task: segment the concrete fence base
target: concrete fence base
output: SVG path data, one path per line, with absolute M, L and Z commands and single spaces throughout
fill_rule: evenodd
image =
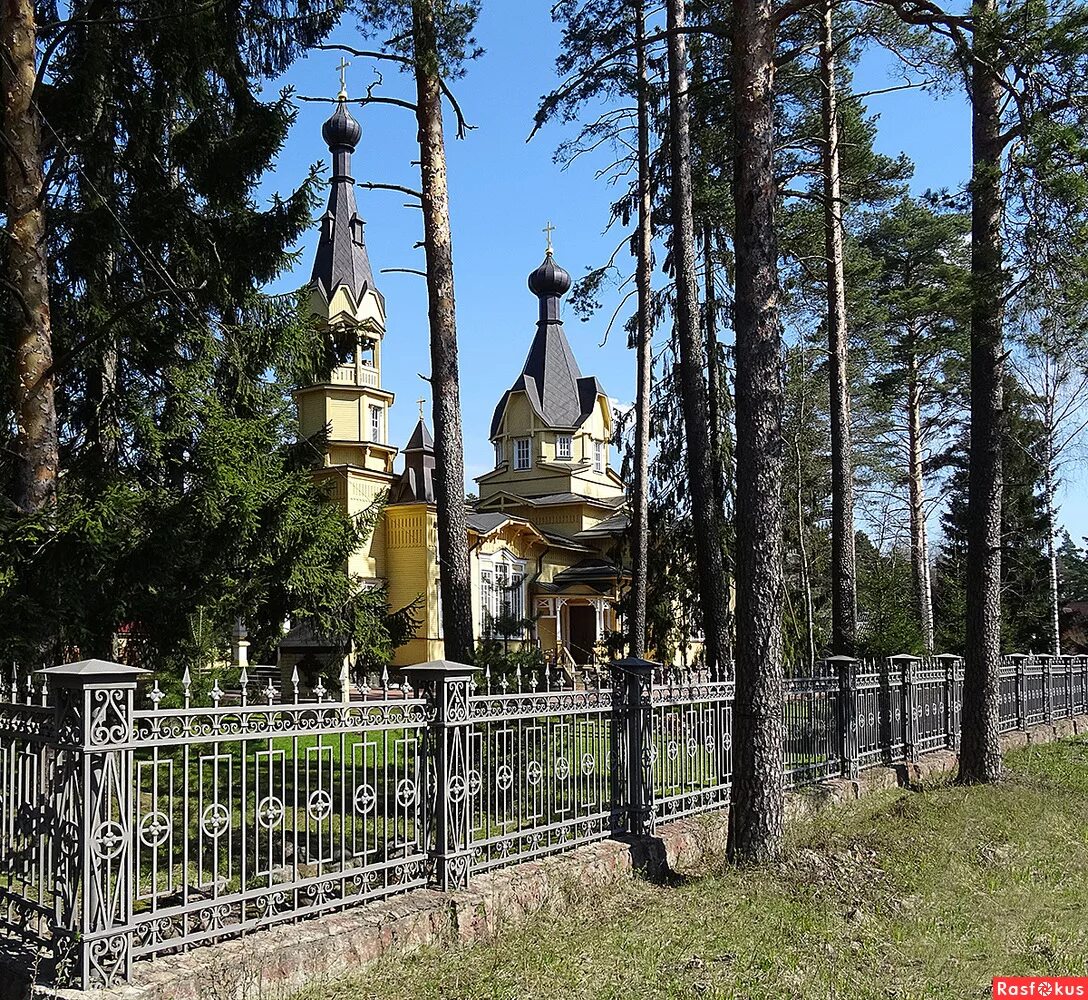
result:
M 282 1000 L 298 989 L 348 974 L 385 955 L 404 954 L 428 945 L 454 946 L 487 939 L 545 908 L 552 911 L 576 904 L 586 896 L 644 871 L 656 877 L 694 865 L 725 850 L 728 812 L 721 810 L 660 825 L 653 836 L 598 841 L 572 850 L 473 877 L 471 890 L 450 893 L 421 889 L 340 912 L 257 931 L 246 936 L 136 964 L 131 984 L 108 990 L 57 990 L 37 979 L 32 957 L 19 952 L 16 941 L 0 937 L 0 1000 L 55 997 L 65 1000 Z M 896 787 L 920 787 L 956 769 L 957 756 L 950 751 L 936 751 L 914 763 L 866 769 L 857 779 L 836 779 L 787 793 L 787 818 L 796 819 L 821 809 Z M 1002 750 L 1088 734 L 1088 714 L 1002 735 Z

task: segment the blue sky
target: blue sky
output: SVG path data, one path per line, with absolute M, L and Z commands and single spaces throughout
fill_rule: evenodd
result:
M 570 131 L 550 126 L 526 144 L 538 98 L 553 87 L 560 29 L 550 21 L 550 3 L 485 0 L 477 35 L 486 52 L 453 87 L 470 123 L 478 126 L 461 142 L 447 129 L 467 479 L 491 469 L 493 453 L 486 435 L 493 406 L 520 370 L 535 327 L 536 305 L 525 278 L 544 256 L 544 225 L 553 223 L 556 260 L 576 276 L 611 253 L 620 235 L 603 233 L 612 191 L 593 177 L 594 163 L 582 160 L 565 171 L 552 161 L 555 147 Z M 383 383 L 398 395 L 389 420 L 392 444 L 404 444 L 417 417 L 416 399 L 428 388 L 417 376 L 429 372 L 425 284 L 417 275 L 379 273 L 384 268 L 423 268 L 420 217 L 398 193 L 358 191 L 375 278 L 387 300 L 388 326 L 383 354 Z M 910 91 L 872 97 L 869 108 L 880 116 L 877 148 L 891 155 L 906 152 L 916 164 L 913 188 L 960 187 L 969 171 L 969 118 L 962 98 Z M 418 186 L 414 117 L 400 108 L 372 105 L 353 110 L 364 131 L 352 165 L 357 180 Z M 615 331 L 601 347 L 610 308 L 586 323 L 567 313 L 566 330 L 584 374 L 596 374 L 612 397 L 627 403 L 633 396 L 634 368 L 621 331 Z M 298 120 L 264 191 L 290 191 L 316 160 L 329 161 L 319 130 L 331 106 L 300 102 Z M 316 52 L 298 63 L 273 88 L 290 83 L 300 95 L 334 97 L 340 53 Z M 854 77 L 857 91 L 869 91 L 897 83 L 890 58 L 874 55 L 865 58 Z M 1075 538 L 1088 533 L 1088 503 L 1078 481 L 1064 491 L 1063 517 Z M 356 58 L 348 70 L 348 92 L 357 97 L 374 79 L 374 62 Z M 280 288 L 296 287 L 308 279 L 316 231 L 303 244 L 297 269 L 278 284 Z M 411 98 L 411 79 L 384 64 L 380 93 Z M 333 39 L 369 48 L 351 26 L 344 26 Z

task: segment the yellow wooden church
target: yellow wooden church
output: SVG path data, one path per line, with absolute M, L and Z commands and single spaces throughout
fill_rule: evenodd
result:
M 608 633 L 618 629 L 617 605 L 628 578 L 621 556 L 628 521 L 624 484 L 611 465 L 612 412 L 598 379 L 582 375 L 563 329 L 559 302 L 571 285 L 570 275 L 555 262 L 550 246 L 543 262 L 528 276 L 529 289 L 539 302 L 535 331 L 526 323 L 526 363 L 498 399 L 488 432 L 494 448 L 494 469 L 477 479 L 478 493 L 468 517 L 475 636 L 536 645 L 558 664 L 572 666 L 591 661 Z M 387 319 L 384 300 L 376 285 L 356 204 L 350 159 L 362 132 L 342 98 L 321 131 L 332 155 L 331 191 L 320 229 L 310 286 L 312 310 L 342 342 L 355 344 L 326 382 L 300 387 L 295 393 L 301 434 L 310 436 L 328 433 L 323 466 L 316 472 L 351 516 L 361 514 L 386 493 L 385 509 L 367 544 L 352 556 L 347 570 L 367 585 L 386 585 L 391 609 L 420 601 L 418 635 L 397 651 L 394 663 L 402 665 L 442 658 L 438 549 L 433 484 L 435 461 L 431 435 L 422 415 L 400 457 L 388 438 L 388 418 L 395 394 L 381 383 Z M 286 635 L 280 651 L 281 666 L 326 651 L 302 628 Z

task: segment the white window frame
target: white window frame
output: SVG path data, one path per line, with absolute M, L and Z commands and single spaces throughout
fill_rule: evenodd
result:
M 606 461 L 605 444 L 600 441 L 594 441 L 594 468 L 595 472 L 604 474 L 606 467 Z
M 382 408 L 374 404 L 369 404 L 370 428 L 371 440 L 380 443 L 383 441 L 382 427 Z
M 573 440 L 571 435 L 563 434 L 557 436 L 556 443 L 556 454 L 557 460 L 564 460 L 568 461 L 572 459 L 573 451 Z
M 494 441 L 495 455 L 495 467 L 498 468 L 503 464 L 505 456 L 504 451 L 504 446 L 502 441 Z
M 480 622 L 481 636 L 492 636 L 494 632 L 494 622 L 505 613 L 521 619 L 528 619 L 526 561 L 519 559 L 505 548 L 493 554 L 480 557 Z M 526 637 L 523 631 L 519 634 L 510 635 L 513 640 Z
M 526 471 L 532 468 L 532 439 L 528 437 L 514 438 L 514 465 L 515 471 Z M 522 460 L 524 450 L 524 465 Z

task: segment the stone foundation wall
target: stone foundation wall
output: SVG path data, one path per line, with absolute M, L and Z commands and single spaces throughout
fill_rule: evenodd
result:
M 663 824 L 654 836 L 631 840 L 607 840 L 473 877 L 471 890 L 448 895 L 426 888 L 298 923 L 279 925 L 247 936 L 134 965 L 134 982 L 118 989 L 82 992 L 32 985 L 33 975 L 27 957 L 5 951 L 0 938 L 0 1000 L 55 997 L 65 1000 L 284 1000 L 297 990 L 353 971 L 386 954 L 406 953 L 427 945 L 457 945 L 487 939 L 543 909 L 560 909 L 644 870 L 654 877 L 696 865 L 705 857 L 725 852 L 728 810 L 721 810 Z M 916 763 L 866 769 L 857 780 L 837 779 L 787 793 L 787 818 L 792 819 L 878 791 L 900 787 L 920 787 L 956 769 L 956 754 L 938 750 Z M 1088 715 L 1002 735 L 1002 750 L 1088 734 Z

